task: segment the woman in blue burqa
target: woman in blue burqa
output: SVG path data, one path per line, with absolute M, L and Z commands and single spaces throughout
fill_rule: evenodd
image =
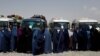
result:
M 48 28 L 44 26 L 40 27 L 42 28 L 36 27 L 34 28 L 33 31 L 32 44 L 32 52 L 35 56 L 36 55 L 44 53 L 50 53 L 51 51 L 51 35 Z
M 2 42 L 3 53 L 4 52 L 10 51 L 10 45 L 11 33 L 8 29 L 8 27 L 4 26 L 3 29 L 3 39 L 2 37 L 3 41 L 2 40 L 3 44 Z
M 15 25 L 13 25 L 11 33 L 11 51 L 15 51 L 16 50 L 17 40 L 17 26 Z
M 88 40 L 88 36 L 87 32 L 89 29 L 88 25 L 84 24 L 85 25 L 82 25 L 78 34 L 79 34 L 78 39 L 78 50 L 87 50 Z
M 3 42 L 4 38 L 3 31 L 2 27 L 0 27 L 0 52 L 4 51 L 3 50 Z

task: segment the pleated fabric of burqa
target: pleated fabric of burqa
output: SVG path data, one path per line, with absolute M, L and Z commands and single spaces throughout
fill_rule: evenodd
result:
M 44 35 L 45 40 L 45 44 L 43 45 L 45 45 L 44 50 L 45 53 L 51 53 L 52 51 L 52 43 L 51 45 L 52 41 L 51 43 L 52 39 L 51 41 L 51 35 L 48 28 L 45 28 Z
M 56 30 L 58 29 L 53 29 L 52 32 L 52 36 L 53 48 L 53 52 L 56 53 L 58 52 L 57 49 L 59 39 L 59 35 L 60 35 L 58 31 Z
M 32 45 L 32 51 L 33 55 L 35 55 L 42 54 L 44 51 L 44 37 L 42 31 L 38 28 L 33 30 Z
M 27 25 L 24 29 L 23 27 L 22 34 L 23 35 L 21 39 L 22 41 L 21 40 L 22 46 L 21 44 L 22 52 L 31 52 L 32 50 L 32 31 Z
M 4 27 L 3 32 L 4 37 L 3 40 L 3 51 L 5 52 L 10 51 L 10 44 L 11 36 L 11 32 L 7 30 L 9 29 L 6 27 Z
M 2 30 L 0 30 L 0 51 L 3 51 L 3 40 L 4 36 Z
M 64 46 L 65 48 L 64 43 L 64 38 L 65 38 L 63 30 L 64 29 L 60 29 L 59 33 L 58 42 L 57 48 L 57 52 L 63 52 L 64 50 Z M 67 40 L 66 39 L 66 41 L 67 41 Z M 67 47 L 66 46 L 66 48 L 67 48 Z
M 91 50 L 96 51 L 97 51 L 99 46 L 98 47 L 99 43 L 100 40 L 98 40 L 99 36 L 99 34 L 98 30 L 97 30 L 94 28 L 93 28 L 90 30 L 91 34 L 90 32 L 91 36 L 91 39 L 90 37 L 91 43 Z
M 64 29 L 64 34 L 63 32 L 64 36 L 64 51 L 68 51 L 69 49 L 69 34 L 68 29 Z
M 78 30 L 76 28 L 73 32 L 72 43 L 72 50 L 77 50 L 77 42 L 78 34 Z
M 78 50 L 87 50 L 87 44 L 88 40 L 87 42 L 88 38 L 87 31 L 85 26 L 83 26 L 79 32 L 78 35 L 79 33 L 78 40 Z
M 15 51 L 16 50 L 17 42 L 17 26 L 13 26 L 11 33 L 11 51 Z

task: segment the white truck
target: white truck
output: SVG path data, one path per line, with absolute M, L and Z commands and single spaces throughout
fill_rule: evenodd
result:
M 3 17 L 1 18 L 0 19 L 0 27 L 4 27 L 3 26 L 7 27 L 11 24 L 13 24 L 14 20 L 11 18 L 7 18 Z
M 75 24 L 74 25 L 74 27 L 80 27 L 84 24 L 88 25 L 91 29 L 93 27 L 91 26 L 96 26 L 98 23 L 98 21 L 94 19 L 85 18 L 81 18 L 81 19 L 75 21 L 71 23 Z
M 66 19 L 55 19 L 51 20 L 51 22 L 49 24 L 50 28 L 55 28 L 53 27 L 61 28 L 65 28 L 69 29 L 70 27 L 70 21 Z

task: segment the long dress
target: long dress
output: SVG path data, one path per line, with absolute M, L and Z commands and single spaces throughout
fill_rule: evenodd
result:
M 64 36 L 65 38 L 62 28 L 59 33 L 59 38 L 57 48 L 57 52 L 63 52 L 64 50 L 64 46 L 65 48 L 64 43 Z
M 15 51 L 17 46 L 17 27 L 15 26 L 13 26 L 11 33 L 11 51 Z
M 98 50 L 98 46 L 99 42 L 98 44 L 99 32 L 94 28 L 93 28 L 90 30 L 91 34 L 90 32 L 91 36 L 91 39 L 90 37 L 91 43 L 91 50 L 96 51 Z M 100 40 L 99 39 L 99 41 L 100 41 Z
M 23 36 L 22 28 L 18 28 L 17 33 L 17 38 L 18 36 L 17 41 L 17 52 L 22 52 L 22 48 L 23 42 L 22 44 Z
M 78 35 L 79 33 L 78 40 L 78 50 L 87 50 L 87 48 L 88 38 L 87 29 L 84 25 L 79 32 Z
M 72 43 L 73 47 L 72 45 L 72 50 L 77 50 L 77 42 L 78 34 L 78 30 L 74 30 L 72 39 Z
M 67 51 L 69 48 L 69 36 L 68 29 L 64 29 L 64 51 Z
M 32 51 L 33 55 L 35 55 L 42 54 L 44 51 L 44 41 L 45 43 L 44 38 L 42 31 L 40 29 L 36 29 L 34 30 L 33 31 L 32 44 Z
M 59 38 L 59 32 L 58 34 L 57 29 L 53 29 L 52 32 L 52 36 L 53 48 L 53 52 L 56 53 L 58 52 L 57 49 Z
M 4 36 L 2 31 L 0 31 L 0 51 L 4 50 L 3 49 L 3 40 Z
M 26 27 L 27 28 L 23 28 L 22 31 L 22 38 L 19 40 L 23 40 L 21 42 L 22 45 L 21 46 L 22 49 L 20 50 L 23 52 L 31 52 L 32 48 L 32 30 L 30 28 Z
M 51 44 L 52 46 L 51 41 L 51 35 L 48 28 L 46 28 L 44 32 L 45 43 L 44 46 L 45 44 L 44 52 L 47 53 L 51 53 L 52 52 L 52 48 Z
M 4 35 L 3 42 L 4 48 L 3 46 L 4 50 L 3 48 L 4 52 L 9 51 L 10 51 L 10 45 L 11 41 L 10 43 L 11 37 L 11 32 L 7 30 L 9 29 L 6 27 L 4 27 L 3 34 Z

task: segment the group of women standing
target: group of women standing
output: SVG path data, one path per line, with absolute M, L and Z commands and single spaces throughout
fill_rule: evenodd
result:
M 13 51 L 17 50 L 16 49 L 17 42 L 16 44 L 17 40 L 17 28 L 14 24 L 13 26 L 9 26 L 9 27 L 6 26 L 0 27 L 0 51 L 2 52 Z
M 92 27 L 91 29 L 86 25 L 84 25 L 78 28 L 71 30 L 64 28 L 63 29 L 59 28 L 59 29 L 55 27 L 53 29 L 49 29 L 47 26 L 43 26 L 45 27 L 41 29 L 42 28 L 38 28 L 30 29 L 28 25 L 27 25 L 23 28 L 19 26 L 21 25 L 16 26 L 16 25 L 11 26 L 13 27 L 8 26 L 10 27 L 0 27 L 0 51 L 6 52 L 9 51 L 14 51 L 27 53 L 31 53 L 35 55 L 41 54 L 44 53 L 50 53 L 52 52 L 57 53 L 66 51 L 71 50 L 83 50 L 81 51 L 89 50 L 93 50 L 95 51 L 100 50 L 100 32 L 98 30 L 97 31 L 95 27 Z

